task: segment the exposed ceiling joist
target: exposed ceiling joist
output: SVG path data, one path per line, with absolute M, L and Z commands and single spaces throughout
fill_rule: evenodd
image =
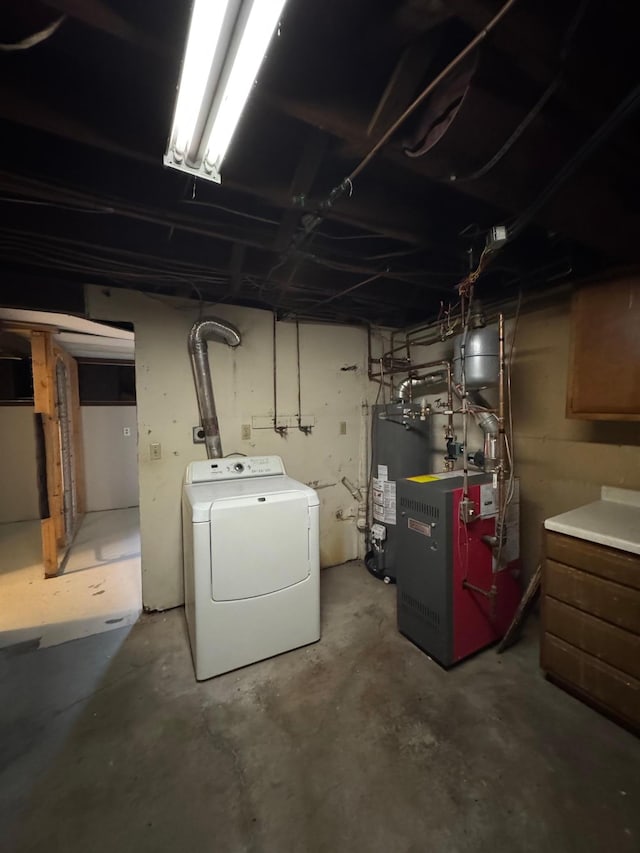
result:
M 571 194 L 553 200 L 544 210 L 540 224 L 570 236 L 586 245 L 593 245 L 605 252 L 625 258 L 631 257 L 632 248 L 628 240 L 628 229 L 603 228 L 602 223 L 628 219 L 623 200 L 607 190 L 612 174 L 601 171 L 583 170 L 571 182 Z M 372 144 L 367 138 L 365 121 L 355 109 L 279 96 L 269 96 L 270 103 L 285 113 L 313 126 L 320 127 L 348 143 L 356 157 L 366 153 Z M 501 169 L 498 180 L 491 178 L 461 184 L 458 189 L 465 194 L 492 204 L 506 212 L 517 213 L 533 199 L 540 187 L 541 176 L 537 169 L 510 166 L 508 170 Z M 409 158 L 396 146 L 389 146 L 381 152 L 381 157 L 419 176 L 442 184 L 447 175 L 455 174 L 461 164 L 455 162 L 455 151 L 441 144 L 421 158 Z M 479 106 L 484 98 L 484 108 L 478 107 L 478 114 L 498 115 L 505 128 L 504 138 L 523 116 L 496 99 L 490 92 L 480 92 L 477 98 Z M 610 206 L 605 212 L 587 217 L 576 215 L 576 203 L 584 210 L 589 208 L 596 191 L 607 193 Z M 529 152 L 536 148 L 537 136 L 535 130 L 530 131 L 525 152 L 515 152 L 526 163 L 531 163 Z M 573 154 L 573 149 L 566 148 L 567 153 L 558 166 Z M 343 201 L 340 211 L 348 211 L 348 203 Z

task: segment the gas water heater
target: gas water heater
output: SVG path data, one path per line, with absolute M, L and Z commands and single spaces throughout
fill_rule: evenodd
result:
M 430 469 L 431 463 L 430 433 L 428 420 L 421 418 L 420 406 L 406 401 L 373 406 L 371 435 L 372 455 L 372 468 L 370 549 L 365 559 L 368 570 L 375 576 L 388 582 L 395 581 L 395 561 L 397 516 L 396 485 L 398 480 Z

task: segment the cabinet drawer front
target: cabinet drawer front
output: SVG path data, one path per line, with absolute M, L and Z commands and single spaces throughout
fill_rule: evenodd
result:
M 547 531 L 546 536 L 546 556 L 554 561 L 578 568 L 597 576 L 640 590 L 640 560 L 639 556 L 575 538 L 558 533 Z
M 575 688 L 585 696 L 592 699 L 617 715 L 636 726 L 640 723 L 640 681 L 620 671 L 551 635 L 544 634 L 542 646 L 542 667 L 550 675 L 555 676 Z
M 587 653 L 640 680 L 640 636 L 620 628 L 550 597 L 546 597 L 543 604 L 544 631 L 550 633 Z
M 543 580 L 543 591 L 545 595 L 550 596 L 620 627 L 635 633 L 640 633 L 640 593 L 635 590 L 556 562 L 547 558 Z

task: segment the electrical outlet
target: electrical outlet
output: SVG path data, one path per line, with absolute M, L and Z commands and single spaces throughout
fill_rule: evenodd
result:
M 347 433 L 347 422 L 345 421 L 341 421 L 340 424 L 340 435 L 346 435 Z
M 131 429 L 130 428 L 125 426 L 124 428 L 123 426 L 123 436 L 128 437 L 130 437 L 131 433 Z
M 241 440 L 251 440 L 251 424 L 241 424 Z
M 161 460 L 161 444 L 157 442 L 152 442 L 154 443 L 150 443 L 150 460 Z

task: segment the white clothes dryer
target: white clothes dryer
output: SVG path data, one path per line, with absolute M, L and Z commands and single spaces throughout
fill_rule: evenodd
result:
M 288 477 L 280 457 L 241 457 L 235 456 L 190 463 L 186 471 L 182 502 L 185 609 L 196 679 L 203 680 L 316 641 L 320 639 L 319 563 L 319 498 L 313 489 Z

